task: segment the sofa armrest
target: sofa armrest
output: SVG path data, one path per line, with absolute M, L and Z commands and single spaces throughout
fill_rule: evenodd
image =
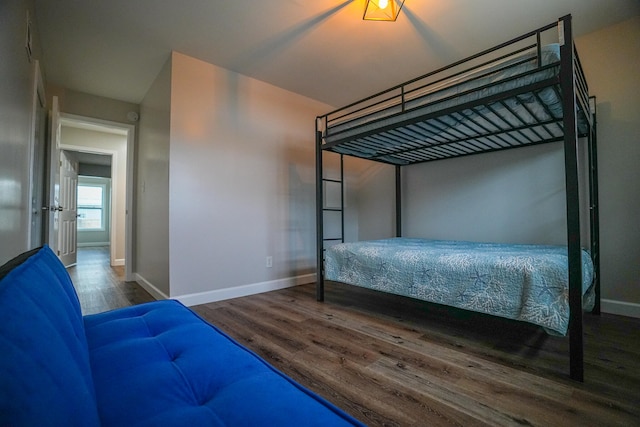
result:
M 0 268 L 2 277 L 0 281 L 0 425 L 27 425 L 98 426 L 99 422 L 83 322 L 78 299 L 66 270 L 52 251 L 45 245 L 40 249 L 21 255 Z

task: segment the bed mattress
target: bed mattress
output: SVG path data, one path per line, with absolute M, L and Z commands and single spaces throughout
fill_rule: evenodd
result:
M 345 115 L 342 119 L 330 122 L 324 134 L 324 141 L 329 144 L 352 139 L 355 143 L 340 144 L 332 150 L 340 153 L 367 158 L 372 158 L 396 164 L 412 163 L 410 158 L 394 155 L 394 151 L 402 151 L 406 149 L 398 140 L 424 140 L 425 129 L 433 135 L 433 145 L 446 139 L 438 136 L 445 129 L 448 134 L 455 134 L 462 138 L 477 131 L 479 136 L 519 128 L 525 125 L 533 126 L 562 118 L 562 101 L 558 90 L 552 86 L 508 97 L 500 102 L 494 102 L 489 105 L 479 105 L 453 113 L 445 113 L 453 108 L 534 84 L 557 76 L 559 72 L 560 50 L 556 43 L 541 48 L 541 68 L 537 63 L 537 53 L 534 49 L 512 58 L 482 67 L 412 92 L 405 96 L 404 107 L 398 98 L 394 98 L 387 103 L 370 108 L 356 109 L 356 113 Z M 557 126 L 537 126 L 535 130 L 527 129 L 521 130 L 514 137 L 519 144 L 535 143 L 542 139 L 561 138 L 563 134 L 562 128 Z M 360 135 L 413 120 L 443 111 L 437 120 L 430 119 L 423 121 L 420 127 L 404 124 L 401 139 L 391 129 L 386 135 L 388 139 L 376 139 L 376 145 L 368 145 L 366 138 L 360 139 Z M 579 132 L 586 132 L 586 124 L 581 120 L 579 124 Z M 489 145 L 496 144 L 495 140 L 487 139 Z
M 394 238 L 381 240 L 337 244 L 325 251 L 325 279 L 373 289 L 441 304 L 536 324 L 553 334 L 566 335 L 569 321 L 568 286 L 568 263 L 567 248 L 562 246 L 500 244 L 406 238 Z M 583 293 L 588 295 L 593 279 L 593 265 L 589 252 L 582 250 Z M 582 298 L 586 305 L 594 298 Z

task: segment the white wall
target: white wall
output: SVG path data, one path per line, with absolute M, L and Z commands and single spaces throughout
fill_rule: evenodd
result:
M 171 88 L 171 63 L 169 59 L 148 91 L 140 106 L 139 139 L 136 161 L 135 251 L 135 271 L 138 277 L 138 282 L 159 299 L 170 295 L 169 282 L 169 152 L 170 130 Z
M 576 42 L 591 93 L 597 96 L 598 112 L 598 141 L 602 263 L 601 271 L 603 309 L 619 313 L 640 315 L 640 87 L 640 17 L 637 16 L 627 21 L 581 37 Z
M 32 0 L 1 0 L 0 5 L 0 167 L 0 265 L 29 248 L 29 235 L 30 143 L 32 135 L 31 121 L 33 92 L 33 69 L 25 50 L 27 10 L 31 11 L 30 15 L 34 17 Z M 34 34 L 33 43 L 34 54 L 33 59 L 39 58 L 39 43 L 37 29 L 34 21 L 32 28 Z
M 117 134 L 79 128 L 63 125 L 61 129 L 61 145 L 64 149 L 74 151 L 88 151 L 100 153 L 113 153 L 112 160 L 112 167 L 114 171 L 112 177 L 113 192 L 112 205 L 115 215 L 115 221 L 112 225 L 115 229 L 115 241 L 111 242 L 115 249 L 115 258 L 112 262 L 116 265 L 123 265 L 125 260 L 125 242 L 126 204 L 127 136 Z
M 170 171 L 170 294 L 192 302 L 199 302 L 284 286 L 315 271 L 314 117 L 330 108 L 326 105 L 258 81 L 175 52 L 172 57 Z M 273 268 L 266 268 L 266 256 L 273 256 Z

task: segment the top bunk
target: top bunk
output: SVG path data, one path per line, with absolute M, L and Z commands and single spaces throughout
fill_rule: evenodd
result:
M 569 94 L 576 113 L 576 127 L 578 137 L 587 136 L 593 124 L 587 84 L 572 39 L 565 39 L 564 25 L 572 17 L 568 15 L 555 22 L 467 58 L 318 117 L 316 121 L 320 149 L 400 166 L 563 140 L 565 136 L 563 118 L 563 94 Z M 566 82 L 573 82 L 576 96 L 571 96 L 571 88 L 565 89 Z M 562 78 L 563 73 L 570 73 L 570 78 Z

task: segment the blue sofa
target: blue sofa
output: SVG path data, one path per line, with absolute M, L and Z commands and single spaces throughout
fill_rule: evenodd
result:
M 250 426 L 350 426 L 362 424 L 325 400 L 276 370 L 258 356 L 242 346 L 177 301 L 169 299 L 82 317 L 78 299 L 68 274 L 53 252 L 45 246 L 21 255 L 0 268 L 0 426 L 7 426 Z

